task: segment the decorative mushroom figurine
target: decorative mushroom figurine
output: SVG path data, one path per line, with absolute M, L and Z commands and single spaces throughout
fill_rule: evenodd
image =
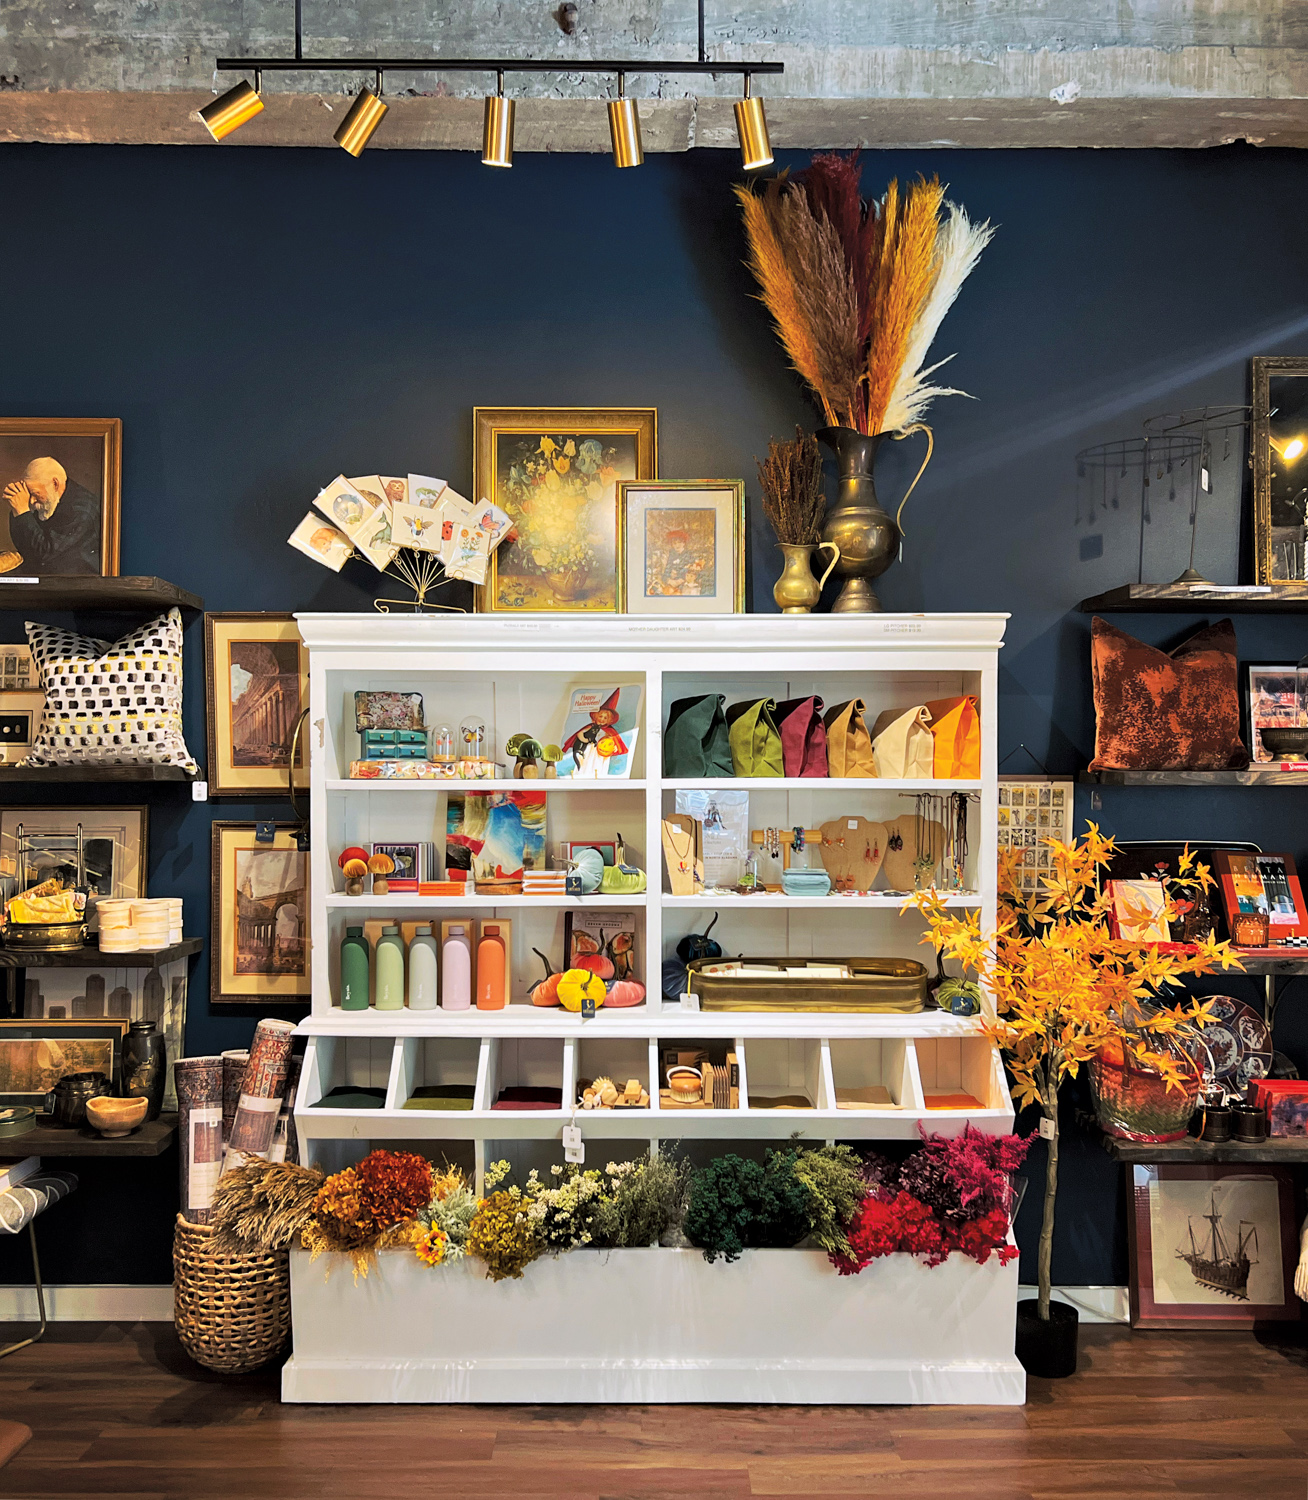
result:
M 368 851 L 358 846 L 352 846 L 342 851 L 338 859 L 338 865 L 341 869 L 346 881 L 345 890 L 347 895 L 360 897 L 364 892 L 364 881 L 368 873 Z
M 539 742 L 526 734 L 516 734 L 505 745 L 506 753 L 516 756 L 513 774 L 514 779 L 536 779 L 540 776 L 539 761 L 543 755 L 543 748 Z
M 389 893 L 389 877 L 396 868 L 394 859 L 389 855 L 380 852 L 375 854 L 368 860 L 367 870 L 373 877 L 373 895 L 385 895 Z
M 557 779 L 557 765 L 563 758 L 563 751 L 557 744 L 549 744 L 543 747 L 541 758 L 546 762 L 543 776 L 547 779 Z

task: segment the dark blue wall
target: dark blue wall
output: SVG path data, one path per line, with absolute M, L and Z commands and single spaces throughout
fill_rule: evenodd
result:
M 211 610 L 369 609 L 371 573 L 356 563 L 335 578 L 284 545 L 317 488 L 337 473 L 432 471 L 468 488 L 473 404 L 655 405 L 663 477 L 746 476 L 751 506 L 752 609 L 770 610 L 775 556 L 757 508 L 754 456 L 813 416 L 751 295 L 733 201 L 734 154 L 698 151 L 619 173 L 606 157 L 520 155 L 512 173 L 485 172 L 472 155 L 370 150 L 358 162 L 335 150 L 43 148 L 0 148 L 0 200 L 11 208 L 0 244 L 0 413 L 16 415 L 120 415 L 124 424 L 122 572 L 162 575 L 201 594 Z M 888 609 L 1011 611 L 1001 679 L 1000 754 L 1023 742 L 1058 773 L 1084 766 L 1094 743 L 1081 597 L 1134 577 L 1138 518 L 1127 501 L 1077 524 L 1076 450 L 1136 430 L 1143 416 L 1205 401 L 1244 401 L 1248 356 L 1308 348 L 1308 253 L 1294 213 L 1308 168 L 1296 153 L 1234 148 L 1203 153 L 1020 152 L 868 153 L 864 187 L 878 193 L 889 175 L 938 172 L 974 216 L 991 218 L 999 233 L 945 324 L 939 352 L 959 351 L 946 374 L 977 399 L 941 401 L 932 415 L 938 453 L 907 513 L 904 558 L 882 581 Z M 49 1245 L 51 1280 L 167 1280 L 172 1157 L 156 1170 L 94 1167 L 98 1215 Z M 1308 828 L 1294 792 L 1108 792 L 1099 821 L 1119 836 L 1245 837 L 1305 857 Z M 1054 1279 L 1068 1283 L 1126 1279 L 1120 1172 L 1088 1137 L 1067 1145 Z M 190 931 L 207 933 L 210 820 L 282 812 L 275 804 L 190 804 L 179 790 L 153 791 L 151 885 L 185 897 Z M 247 1040 L 254 1015 L 211 1014 L 205 958 L 193 968 L 187 1050 L 209 1053 Z M 1308 648 L 1294 619 L 1239 619 L 1241 653 L 1255 660 L 1295 659 Z M 1184 564 L 1183 505 L 1158 505 L 1149 541 L 1154 577 L 1172 577 Z M 1233 576 L 1238 542 L 1234 501 L 1201 538 L 1199 565 Z M 188 632 L 188 740 L 203 759 L 201 629 Z M 1283 1009 L 1279 1043 L 1308 1065 L 1296 986 Z M 1138 616 L 1139 634 L 1161 642 L 1195 622 Z M 910 454 L 890 444 L 884 492 L 906 483 Z M 0 1257 L 0 1276 L 21 1277 L 21 1262 Z M 21 621 L 4 616 L 5 639 L 21 639 Z

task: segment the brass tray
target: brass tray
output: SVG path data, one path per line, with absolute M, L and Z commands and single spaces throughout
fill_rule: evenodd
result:
M 919 961 L 895 958 L 841 957 L 806 959 L 740 957 L 692 960 L 688 965 L 688 989 L 699 996 L 703 1011 L 748 1011 L 917 1013 L 924 1009 L 929 977 L 927 970 Z M 781 973 L 783 966 L 794 970 L 811 964 L 826 966 L 838 963 L 851 969 L 855 977 L 846 980 Z M 728 971 L 732 964 L 744 964 L 754 968 L 777 965 L 777 980 L 764 977 L 739 978 Z
M 7 948 L 34 953 L 75 951 L 86 945 L 86 920 L 83 918 L 73 922 L 41 923 L 0 922 L 0 939 Z

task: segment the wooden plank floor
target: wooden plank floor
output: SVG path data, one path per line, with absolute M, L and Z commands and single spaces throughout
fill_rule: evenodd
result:
M 168 1325 L 63 1325 L 53 1326 L 45 1342 L 0 1361 L 0 1415 L 29 1423 L 35 1439 L 0 1475 L 0 1496 L 83 1499 L 96 1494 L 131 1500 L 634 1500 L 773 1496 L 796 1500 L 894 1496 L 914 1500 L 1149 1500 L 1308 1498 L 1308 1351 L 1301 1334 L 1137 1333 L 1102 1326 L 1082 1329 L 1082 1370 L 1067 1382 L 1032 1381 L 1025 1408 L 505 1407 L 282 1407 L 274 1370 L 232 1380 L 210 1375 L 188 1361 Z

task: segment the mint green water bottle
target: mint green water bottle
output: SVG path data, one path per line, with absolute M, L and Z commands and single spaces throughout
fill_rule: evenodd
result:
M 379 1010 L 395 1010 L 404 1008 L 404 988 L 405 954 L 404 944 L 398 925 L 385 925 L 375 951 L 376 973 L 375 1007 Z
M 340 1002 L 342 1010 L 360 1010 L 369 1008 L 370 966 L 370 951 L 361 926 L 347 927 L 340 949 Z

